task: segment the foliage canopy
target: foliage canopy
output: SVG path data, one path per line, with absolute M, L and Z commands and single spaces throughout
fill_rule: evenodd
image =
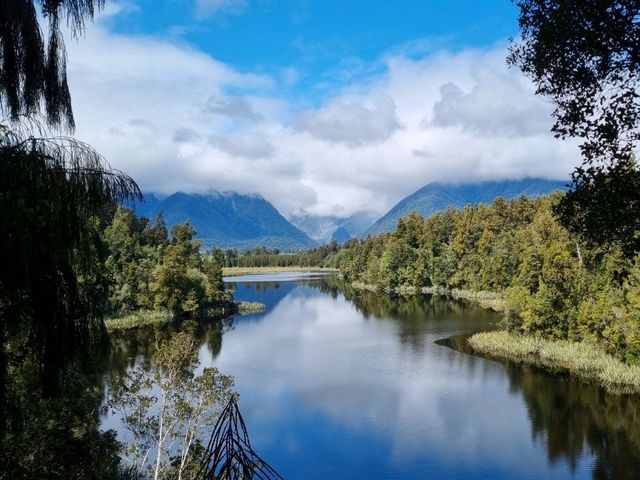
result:
M 549 98 L 555 106 L 553 132 L 560 138 L 572 137 L 581 140 L 582 164 L 573 172 L 573 188 L 557 208 L 565 225 L 586 239 L 600 243 L 620 242 L 628 257 L 640 250 L 640 243 L 634 233 L 640 229 L 639 207 L 640 175 L 635 159 L 635 149 L 640 139 L 640 2 L 636 0 L 515 0 L 520 12 L 521 39 L 511 45 L 508 61 L 519 68 L 533 80 L 539 94 Z

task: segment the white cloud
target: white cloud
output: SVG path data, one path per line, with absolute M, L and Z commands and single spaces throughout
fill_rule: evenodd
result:
M 295 122 L 295 129 L 309 133 L 316 138 L 344 144 L 351 147 L 384 142 L 400 127 L 393 99 L 386 95 L 378 95 L 373 100 L 371 105 L 365 105 L 359 102 L 349 102 L 336 100 L 319 109 L 301 114 Z
M 502 72 L 485 65 L 480 65 L 470 70 L 475 85 L 466 93 L 455 82 L 447 82 L 440 87 L 440 99 L 435 104 L 433 110 L 433 124 L 441 126 L 460 126 L 466 130 L 471 130 L 481 134 L 511 136 L 515 137 L 547 133 L 549 128 L 549 120 L 552 110 L 551 106 L 542 102 L 534 96 L 532 87 L 522 76 L 514 70 Z
M 214 95 L 205 103 L 203 110 L 206 113 L 216 114 L 232 118 L 252 120 L 262 120 L 262 117 L 254 111 L 251 105 L 247 99 L 242 97 L 231 97 L 221 98 Z
M 272 157 L 275 150 L 273 146 L 260 134 L 249 132 L 236 133 L 223 135 L 212 135 L 209 139 L 209 144 L 217 148 L 234 156 L 238 156 L 250 158 L 268 158 Z
M 547 103 L 534 96 L 532 86 L 517 72 L 506 69 L 504 47 L 487 51 L 471 50 L 453 53 L 440 50 L 417 60 L 396 52 L 383 57 L 380 73 L 346 85 L 315 109 L 303 109 L 275 88 L 285 77 L 280 69 L 270 75 L 241 72 L 195 49 L 167 39 L 113 34 L 101 23 L 90 26 L 84 39 L 68 43 L 70 84 L 78 128 L 77 137 L 94 145 L 114 166 L 131 174 L 145 190 L 158 192 L 225 190 L 262 194 L 286 215 L 292 212 L 345 216 L 364 209 L 382 213 L 407 194 L 432 181 L 466 181 L 534 176 L 559 178 L 567 176 L 580 155 L 574 144 L 554 139 L 548 131 L 552 123 Z M 292 69 L 290 81 L 296 80 Z

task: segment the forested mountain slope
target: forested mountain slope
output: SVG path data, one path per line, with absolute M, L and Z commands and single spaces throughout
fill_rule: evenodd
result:
M 499 196 L 509 200 L 523 195 L 532 198 L 547 194 L 558 189 L 564 190 L 568 182 L 542 179 L 523 179 L 462 184 L 452 184 L 436 182 L 427 185 L 399 202 L 386 214 L 382 217 L 367 231 L 365 235 L 371 235 L 395 230 L 399 219 L 415 211 L 426 217 L 436 212 L 444 210 L 448 207 L 463 207 L 468 204 L 490 203 Z
M 162 210 L 166 224 L 170 227 L 189 220 L 197 231 L 196 238 L 201 239 L 205 247 L 235 248 L 242 250 L 263 246 L 270 248 L 277 248 L 283 251 L 292 251 L 313 247 L 316 243 L 303 232 L 287 221 L 270 202 L 259 196 L 234 193 L 189 194 L 178 192 L 163 198 L 153 194 L 146 194 L 144 202 L 136 205 L 136 213 L 152 219 Z

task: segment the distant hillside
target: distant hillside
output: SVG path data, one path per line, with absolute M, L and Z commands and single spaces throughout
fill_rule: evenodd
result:
M 292 251 L 313 247 L 317 244 L 303 232 L 288 222 L 271 203 L 259 196 L 243 195 L 236 193 L 187 194 L 178 192 L 164 198 L 151 194 L 145 195 L 145 202 L 136 205 L 136 212 L 140 215 L 153 219 L 159 211 L 163 211 L 165 220 L 169 228 L 174 225 L 189 220 L 197 231 L 197 238 L 202 239 L 205 247 L 235 248 L 242 250 L 263 246 L 270 248 L 277 248 L 283 251 Z
M 448 207 L 463 207 L 467 204 L 489 203 L 499 196 L 509 199 L 516 198 L 522 195 L 533 197 L 544 195 L 559 189 L 566 189 L 566 182 L 540 179 L 525 179 L 463 184 L 451 184 L 435 182 L 429 184 L 402 200 L 368 229 L 365 235 L 370 235 L 393 231 L 396 229 L 398 220 L 413 211 L 417 211 L 425 217 L 435 212 L 444 210 Z
M 340 226 L 334 232 L 332 236 L 331 241 L 335 240 L 336 241 L 340 244 L 342 244 L 352 238 L 351 236 L 344 227 Z
M 291 223 L 304 232 L 311 238 L 320 243 L 328 243 L 334 238 L 340 241 L 345 241 L 351 238 L 362 236 L 373 224 L 378 215 L 368 212 L 359 212 L 347 218 L 340 218 L 333 216 L 314 216 L 310 215 L 294 216 L 290 219 Z

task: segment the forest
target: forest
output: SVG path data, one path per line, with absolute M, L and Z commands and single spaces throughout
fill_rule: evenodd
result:
M 263 247 L 259 247 L 241 252 L 229 249 L 225 250 L 218 248 L 211 249 L 210 253 L 217 262 L 224 267 L 317 267 L 322 265 L 328 256 L 338 251 L 339 247 L 338 241 L 334 241 L 329 244 L 323 245 L 312 249 L 288 253 L 283 253 L 276 249 L 270 249 Z
M 346 282 L 376 286 L 394 293 L 404 287 L 440 287 L 449 291 L 454 289 L 497 293 L 507 301 L 503 327 L 525 334 L 540 335 L 548 338 L 591 342 L 628 363 L 636 363 L 640 357 L 640 256 L 626 254 L 619 244 L 598 245 L 585 242 L 562 226 L 555 212 L 563 199 L 561 191 L 536 199 L 521 198 L 509 201 L 499 198 L 489 205 L 467 206 L 463 209 L 448 209 L 424 219 L 415 212 L 401 219 L 395 232 L 361 240 L 353 239 L 326 260 L 325 265 L 338 268 Z
M 153 223 L 144 217 L 139 217 L 131 210 L 120 206 L 115 209 L 111 222 L 103 229 L 102 236 L 107 254 L 105 265 L 108 294 L 106 311 L 112 315 L 124 314 L 141 310 L 167 310 L 177 317 L 189 316 L 209 308 L 222 308 L 229 305 L 231 299 L 224 291 L 222 283 L 222 268 L 217 256 L 202 251 L 202 241 L 194 239 L 196 232 L 189 222 L 173 226 L 169 235 L 161 213 Z

